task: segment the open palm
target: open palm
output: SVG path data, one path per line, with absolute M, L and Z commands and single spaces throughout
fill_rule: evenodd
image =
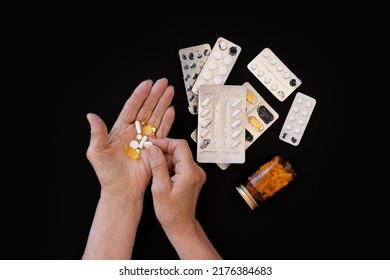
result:
M 150 80 L 146 80 L 139 84 L 125 104 L 110 132 L 103 120 L 96 115 L 91 113 L 87 115 L 91 128 L 91 135 L 90 144 L 87 151 L 87 157 L 94 169 L 101 184 L 102 190 L 129 195 L 133 198 L 138 198 L 143 197 L 147 186 L 151 178 L 151 172 L 149 164 L 150 159 L 148 150 L 144 148 L 141 150 L 139 159 L 133 159 L 126 155 L 124 147 L 129 145 L 130 141 L 136 139 L 137 135 L 135 125 L 135 120 L 144 121 L 148 121 L 157 131 L 148 137 L 148 139 L 159 138 L 165 138 L 168 134 L 174 121 L 175 113 L 173 107 L 170 106 L 174 93 L 174 88 L 168 85 L 168 80 L 164 78 L 158 80 L 154 83 Z

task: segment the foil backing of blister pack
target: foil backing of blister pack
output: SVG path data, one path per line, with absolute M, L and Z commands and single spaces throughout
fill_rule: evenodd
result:
M 246 88 L 242 85 L 201 85 L 199 88 L 199 105 L 197 135 L 197 162 L 220 163 L 245 163 L 245 127 L 246 105 Z

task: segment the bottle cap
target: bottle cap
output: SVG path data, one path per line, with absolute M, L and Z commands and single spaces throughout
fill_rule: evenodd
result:
M 257 207 L 258 207 L 258 205 L 257 203 L 247 190 L 241 183 L 239 187 L 236 187 L 237 190 L 249 206 L 252 210 Z

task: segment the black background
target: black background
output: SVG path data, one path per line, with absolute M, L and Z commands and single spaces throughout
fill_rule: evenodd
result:
M 223 37 L 241 46 L 242 51 L 225 84 L 238 85 L 248 81 L 279 114 L 279 119 L 247 150 L 245 164 L 232 164 L 226 171 L 212 163 L 199 165 L 206 171 L 207 179 L 198 200 L 197 216 L 215 247 L 225 259 L 371 259 L 382 258 L 389 249 L 389 231 L 386 226 L 387 205 L 380 196 L 372 203 L 372 190 L 358 178 L 365 171 L 354 169 L 356 163 L 350 152 L 351 140 L 347 124 L 348 98 L 345 68 L 339 62 L 347 59 L 349 35 L 344 33 L 344 28 L 316 24 L 312 22 L 265 23 L 259 18 L 222 15 L 218 21 L 203 21 L 195 14 L 151 21 L 146 25 L 132 19 L 118 28 L 86 23 L 79 25 L 60 25 L 56 31 L 56 36 L 49 53 L 56 67 L 52 69 L 55 75 L 52 97 L 55 104 L 52 108 L 51 138 L 51 178 L 49 194 L 41 216 L 44 220 L 43 243 L 32 250 L 24 250 L 3 256 L 8 259 L 81 259 L 101 189 L 94 172 L 85 155 L 89 142 L 89 126 L 85 116 L 89 112 L 97 113 L 111 128 L 125 102 L 135 87 L 143 80 L 166 77 L 175 88 L 174 103 L 176 118 L 169 137 L 187 139 L 196 159 L 196 145 L 190 137 L 197 124 L 197 117 L 189 114 L 178 52 L 181 48 L 207 43 L 213 46 L 218 37 Z M 266 203 L 252 211 L 234 188 L 263 163 L 278 153 L 286 155 L 299 174 L 296 180 Z M 278 101 L 247 69 L 247 64 L 265 47 L 269 47 L 304 83 L 283 102 Z M 177 255 L 158 223 L 153 210 L 150 187 L 145 194 L 144 210 L 139 226 L 133 254 L 133 259 L 178 259 Z M 297 90 L 316 99 L 317 103 L 300 144 L 296 147 L 279 140 L 278 136 L 287 113 Z M 340 42 L 340 33 L 344 41 Z

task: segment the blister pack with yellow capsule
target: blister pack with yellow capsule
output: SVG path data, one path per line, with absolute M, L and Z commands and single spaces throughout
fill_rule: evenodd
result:
M 254 88 L 249 82 L 243 84 L 246 89 L 246 126 L 245 124 L 246 132 L 246 149 L 269 128 L 279 117 L 279 115 L 264 99 Z
M 249 82 L 243 84 L 245 91 L 245 115 L 246 117 L 244 121 L 245 131 L 245 150 L 251 145 L 279 118 L 279 115 L 264 99 L 253 87 Z M 218 162 L 217 164 L 220 168 L 224 170 L 231 164 L 229 163 Z M 196 143 L 198 138 L 197 129 L 192 132 L 191 137 Z

